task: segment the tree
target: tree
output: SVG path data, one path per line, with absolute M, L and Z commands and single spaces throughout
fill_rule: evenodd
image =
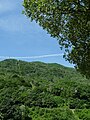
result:
M 88 77 L 90 77 L 90 0 L 24 0 L 23 5 L 25 9 L 24 12 L 25 15 L 31 19 L 31 21 L 35 20 L 39 25 L 43 27 L 43 29 L 47 30 L 48 33 L 52 35 L 51 36 L 57 39 L 62 49 L 64 46 L 65 50 L 65 54 L 64 57 L 70 62 L 75 64 L 75 66 L 80 72 Z

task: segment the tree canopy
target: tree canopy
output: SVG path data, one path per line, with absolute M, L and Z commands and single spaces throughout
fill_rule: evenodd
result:
M 67 59 L 65 60 L 69 60 L 69 62 L 74 63 L 76 67 L 80 72 L 88 77 L 90 77 L 90 0 L 24 0 L 23 5 L 25 9 L 24 10 L 24 14 L 31 19 L 31 21 L 35 20 L 39 25 L 43 27 L 43 29 L 47 30 L 48 33 L 52 35 L 51 36 L 57 39 L 62 49 L 64 46 L 65 50 L 65 55 L 63 56 Z

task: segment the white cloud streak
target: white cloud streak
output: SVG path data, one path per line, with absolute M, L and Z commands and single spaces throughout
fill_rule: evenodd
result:
M 11 56 L 0 56 L 0 59 L 37 59 L 41 58 L 54 57 L 59 57 L 65 55 L 62 53 L 60 54 L 51 54 L 47 55 L 35 56 L 21 56 L 23 57 L 19 56 L 17 57 Z

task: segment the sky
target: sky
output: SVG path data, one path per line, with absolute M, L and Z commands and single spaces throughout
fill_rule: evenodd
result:
M 59 49 L 61 48 L 60 47 L 57 40 L 54 38 L 50 37 L 50 35 L 46 33 L 48 32 L 44 30 L 38 24 L 34 22 L 30 22 L 30 18 L 29 20 L 23 13 L 22 15 L 22 10 L 24 10 L 23 6 L 22 5 L 23 0 L 0 0 L 0 56 L 1 56 L 0 60 L 5 59 L 1 57 L 3 56 L 14 57 L 18 57 L 17 59 L 23 60 L 26 61 L 40 61 L 48 63 L 58 63 L 63 65 L 66 66 L 71 67 L 75 66 L 71 64 L 67 61 L 66 62 L 62 55 L 64 51 Z M 26 58 L 26 56 L 29 56 L 29 58 Z M 20 58 L 21 57 L 23 58 Z

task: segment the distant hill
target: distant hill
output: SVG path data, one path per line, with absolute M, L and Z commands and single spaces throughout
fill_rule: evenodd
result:
M 0 62 L 0 120 L 80 120 L 90 120 L 90 80 L 89 80 L 84 77 L 73 68 L 71 68 L 65 67 L 59 64 L 53 63 L 33 62 L 26 62 L 18 60 L 12 59 L 7 59 L 5 60 Z

